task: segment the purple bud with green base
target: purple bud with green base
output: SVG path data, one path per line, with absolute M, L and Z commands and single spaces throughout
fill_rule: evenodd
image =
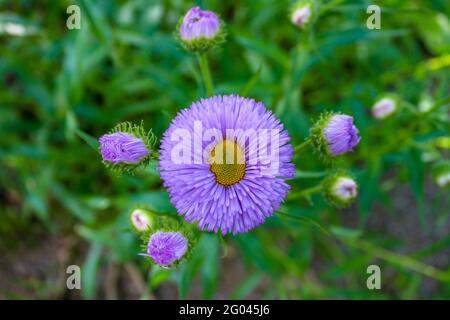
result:
M 186 50 L 197 53 L 202 53 L 218 46 L 225 41 L 226 35 L 224 27 L 224 23 L 215 12 L 203 10 L 199 7 L 193 7 L 181 18 L 177 28 L 177 35 L 181 43 L 185 48 Z
M 183 258 L 187 251 L 188 247 L 188 241 L 184 235 L 179 232 L 166 232 L 158 231 L 150 236 L 147 248 L 147 254 L 143 254 L 150 257 L 157 264 L 161 266 L 166 267 Z
M 126 132 L 118 132 L 104 135 L 99 139 L 102 157 L 104 161 L 109 161 L 115 164 L 121 163 L 130 164 L 134 164 L 138 163 L 150 153 L 142 139 L 137 138 Z
M 361 139 L 359 135 L 359 131 L 353 123 L 353 117 L 347 115 L 339 114 L 327 113 L 322 115 L 310 131 L 310 137 L 311 141 L 315 147 L 321 154 L 325 158 L 334 158 L 354 149 L 359 143 Z

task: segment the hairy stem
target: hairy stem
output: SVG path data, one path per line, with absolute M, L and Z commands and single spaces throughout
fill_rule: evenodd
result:
M 311 139 L 308 139 L 306 140 L 302 143 L 298 145 L 294 148 L 294 153 L 296 153 L 300 151 L 306 147 L 311 143 Z
M 210 71 L 207 58 L 205 53 L 199 53 L 201 54 L 197 54 L 201 72 L 203 79 L 206 91 L 207 96 L 212 96 L 214 93 L 213 85 L 210 73 Z

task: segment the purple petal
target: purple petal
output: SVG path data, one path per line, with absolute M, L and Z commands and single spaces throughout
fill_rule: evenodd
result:
M 329 149 L 332 155 L 336 156 L 346 152 L 353 149 L 360 141 L 359 132 L 357 128 L 353 124 L 353 117 L 346 115 L 333 115 L 330 120 L 324 131 L 326 141 L 327 141 Z

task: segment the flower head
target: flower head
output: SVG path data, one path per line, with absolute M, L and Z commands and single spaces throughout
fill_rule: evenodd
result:
M 196 222 L 199 229 L 217 232 L 221 230 L 222 234 L 245 232 L 261 224 L 278 209 L 290 188 L 286 181 L 294 176 L 294 166 L 291 162 L 293 154 L 293 148 L 289 142 L 290 138 L 280 122 L 263 104 L 252 99 L 232 95 L 230 96 L 216 96 L 195 102 L 187 109 L 182 110 L 174 119 L 161 141 L 160 173 L 171 199 L 179 214 L 184 215 L 185 221 Z
M 178 28 L 178 35 L 182 43 L 188 51 L 199 52 L 206 51 L 222 43 L 225 39 L 225 33 L 223 23 L 219 18 L 217 14 L 211 11 L 202 10 L 198 7 L 192 7 L 180 21 Z
M 322 115 L 318 122 L 313 127 L 311 130 L 311 139 L 316 148 L 324 155 L 332 158 L 352 150 L 360 141 L 359 131 L 358 130 L 353 123 L 353 117 L 346 115 L 329 113 Z
M 136 231 L 141 232 L 145 231 L 148 228 L 152 225 L 153 219 L 151 215 L 151 213 L 146 210 L 142 209 L 134 209 L 131 214 L 130 216 L 130 220 L 132 225 Z
M 330 203 L 338 207 L 345 207 L 352 203 L 357 196 L 358 186 L 356 182 L 350 175 L 342 173 L 336 173 L 327 177 L 322 183 L 323 187 L 323 191 L 325 196 Z
M 179 260 L 186 254 L 188 247 L 188 241 L 182 233 L 178 232 L 166 232 L 158 231 L 151 235 L 148 242 L 147 249 L 147 255 L 157 264 L 165 267 L 170 265 Z
M 119 124 L 112 129 L 110 133 L 104 135 L 99 138 L 100 151 L 103 161 L 108 167 L 121 171 L 132 171 L 141 165 L 147 164 L 150 159 L 152 152 L 156 142 L 156 138 L 151 131 L 147 132 L 144 131 L 143 124 L 139 125 L 134 125 L 127 122 Z
M 384 97 L 376 102 L 373 106 L 372 109 L 372 114 L 375 118 L 379 119 L 383 119 L 386 118 L 391 115 L 395 112 L 397 108 L 397 104 L 396 100 L 390 97 Z

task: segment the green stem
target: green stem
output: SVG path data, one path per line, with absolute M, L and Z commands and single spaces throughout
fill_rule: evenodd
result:
M 432 113 L 441 107 L 444 106 L 448 105 L 450 102 L 450 96 L 448 96 L 434 103 L 430 109 L 423 113 L 428 114 Z
M 214 93 L 213 85 L 210 73 L 210 71 L 207 58 L 205 53 L 199 53 L 201 54 L 197 54 L 198 59 L 200 67 L 200 68 L 204 82 L 205 87 L 207 95 L 208 96 L 212 96 Z
M 305 197 L 309 196 L 314 193 L 316 193 L 322 191 L 322 185 L 320 184 L 313 187 L 300 191 L 301 192 L 291 193 L 288 197 L 288 199 L 292 199 Z
M 300 151 L 304 148 L 308 146 L 311 142 L 311 141 L 312 140 L 308 139 L 302 143 L 298 145 L 294 148 L 294 153 L 296 153 Z
M 279 210 L 279 211 L 276 212 L 278 215 L 291 220 L 297 221 L 301 223 L 304 223 L 313 225 L 319 229 L 327 235 L 330 235 L 330 232 L 323 226 L 318 222 L 311 218 L 303 216 L 299 216 L 290 214 Z
M 450 282 L 450 275 L 449 271 L 445 272 L 432 266 L 422 263 L 412 258 L 398 254 L 380 247 L 374 245 L 366 241 L 360 239 L 347 241 L 343 240 L 346 244 L 367 252 L 378 258 L 382 259 L 390 263 L 409 269 L 435 279 L 445 282 Z

